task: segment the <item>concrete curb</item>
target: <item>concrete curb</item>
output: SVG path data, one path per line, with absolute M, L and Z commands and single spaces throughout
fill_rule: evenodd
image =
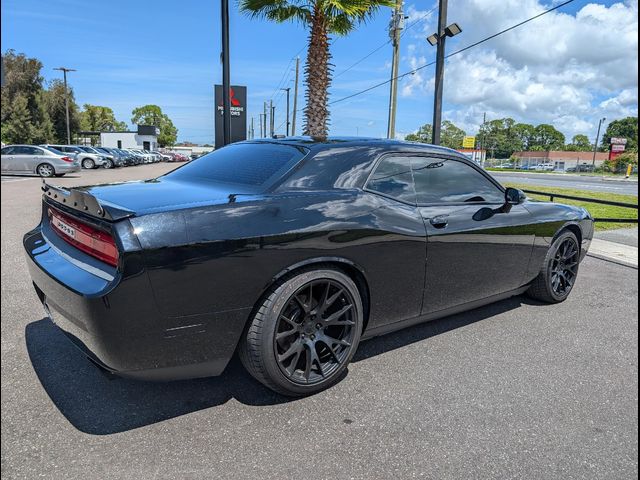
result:
M 636 269 L 638 269 L 638 248 L 636 247 L 625 245 L 600 239 L 593 239 L 589 249 L 588 256 L 608 261 Z

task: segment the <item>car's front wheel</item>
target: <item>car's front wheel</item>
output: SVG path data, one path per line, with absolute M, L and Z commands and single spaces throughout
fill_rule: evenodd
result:
M 527 293 L 533 298 L 549 303 L 558 303 L 564 301 L 569 295 L 576 281 L 580 259 L 580 246 L 576 235 L 568 230 L 561 233 L 554 241 L 548 251 L 542 268 L 538 276 L 532 283 Z
M 301 396 L 316 393 L 336 383 L 341 377 L 357 348 L 363 325 L 363 309 L 361 297 L 355 283 L 343 272 L 328 268 L 323 268 L 304 271 L 276 284 L 256 310 L 240 344 L 239 352 L 242 363 L 252 376 L 274 391 L 289 396 Z

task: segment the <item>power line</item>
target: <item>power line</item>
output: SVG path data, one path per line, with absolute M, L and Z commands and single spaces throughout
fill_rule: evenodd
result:
M 280 87 L 281 87 L 286 76 L 292 72 L 289 69 L 296 57 L 304 50 L 305 46 L 303 46 L 290 58 L 289 62 L 285 68 L 282 76 L 279 82 L 278 83 L 276 88 L 270 97 L 270 99 L 273 99 L 276 94 L 280 91 Z
M 345 69 L 338 73 L 333 76 L 334 79 L 342 75 L 353 68 L 361 63 L 386 46 L 391 43 L 391 39 L 389 39 L 360 59 Z M 424 15 L 413 22 L 406 27 L 401 34 L 402 36 L 412 27 L 416 24 L 425 19 L 438 8 L 434 7 Z
M 523 25 L 551 12 L 559 9 L 576 0 L 568 0 L 525 20 L 467 46 L 448 54 L 445 58 L 450 58 L 499 36 Z M 389 83 L 393 80 L 389 79 L 350 95 L 340 98 L 329 103 L 329 105 L 335 104 L 365 93 Z M 412 75 L 421 70 L 435 64 L 437 62 L 433 61 L 420 66 L 412 70 L 399 75 L 393 79 L 401 79 L 409 75 Z

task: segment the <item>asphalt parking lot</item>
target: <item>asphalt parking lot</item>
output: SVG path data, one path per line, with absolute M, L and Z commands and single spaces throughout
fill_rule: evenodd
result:
M 137 382 L 104 376 L 75 350 L 44 315 L 26 272 L 21 243 L 22 234 L 37 224 L 40 214 L 39 178 L 2 178 L 2 307 L 1 314 L 2 356 L 2 478 L 118 479 L 231 478 L 279 479 L 500 478 L 637 478 L 638 430 L 638 270 L 591 258 L 584 260 L 574 293 L 563 305 L 547 306 L 519 297 L 362 343 L 346 377 L 332 389 L 306 399 L 291 400 L 274 394 L 250 378 L 236 360 L 221 377 L 165 384 Z M 167 163 L 114 170 L 89 171 L 50 181 L 55 184 L 74 185 L 153 177 L 176 166 Z

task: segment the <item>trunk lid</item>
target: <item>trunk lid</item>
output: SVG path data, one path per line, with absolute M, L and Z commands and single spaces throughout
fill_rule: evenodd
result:
M 171 180 L 164 178 L 150 180 L 82 187 L 76 187 L 69 189 L 51 186 L 45 183 L 43 187 L 45 197 L 86 214 L 111 221 L 116 221 L 128 217 L 199 206 L 232 203 L 235 201 L 235 195 L 245 193 L 228 187 L 217 184 L 201 182 L 188 182 Z

